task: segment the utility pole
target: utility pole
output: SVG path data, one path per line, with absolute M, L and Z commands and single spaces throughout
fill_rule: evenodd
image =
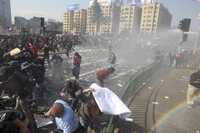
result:
M 200 23 L 198 28 L 197 26 L 197 30 L 198 29 L 196 36 L 197 34 L 197 39 L 196 40 L 193 51 L 193 54 L 196 54 L 197 49 L 199 49 L 200 41 Z M 200 20 L 200 13 L 197 18 L 197 20 Z
M 200 42 L 200 12 L 197 18 L 199 20 L 199 24 L 197 28 L 198 28 L 197 41 L 197 45 L 196 43 L 197 47 L 198 50 L 200 43 Z

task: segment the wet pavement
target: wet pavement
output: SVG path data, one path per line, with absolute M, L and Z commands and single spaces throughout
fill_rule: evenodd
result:
M 163 84 L 155 102 L 158 102 L 155 106 L 155 113 L 156 123 L 151 130 L 155 133 L 199 133 L 200 125 L 199 120 L 200 122 L 200 100 L 196 102 L 194 106 L 190 106 L 186 104 L 186 97 L 187 87 L 190 74 L 194 71 L 187 69 L 172 69 L 167 75 L 163 77 Z

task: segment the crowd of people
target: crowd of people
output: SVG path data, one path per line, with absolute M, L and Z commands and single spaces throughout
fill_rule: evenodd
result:
M 2 107 L 0 115 L 0 132 L 4 133 L 34 133 L 45 132 L 45 131 L 37 128 L 35 117 L 35 110 L 37 113 L 38 106 L 42 103 L 48 103 L 48 101 L 43 101 L 44 93 L 48 91 L 44 83 L 47 77 L 45 77 L 46 70 L 45 61 L 48 63 L 48 67 L 52 69 L 53 78 L 64 81 L 66 80 L 61 76 L 63 73 L 60 68 L 63 62 L 63 58 L 61 55 L 65 54 L 68 58 L 72 57 L 72 67 L 71 72 L 74 78 L 65 82 L 63 88 L 57 92 L 53 92 L 54 94 L 58 94 L 54 103 L 44 115 L 44 117 L 51 117 L 55 120 L 56 128 L 52 131 L 60 133 L 87 133 L 89 129 L 98 132 L 103 131 L 98 120 L 102 113 L 100 111 L 92 95 L 93 89 L 86 86 L 82 86 L 79 79 L 82 57 L 73 47 L 81 43 L 78 36 L 74 35 L 65 35 L 59 36 L 53 35 L 49 36 L 31 35 L 16 35 L 14 36 L 0 36 L 0 43 L 1 46 L 0 51 L 0 78 L 1 82 L 0 89 L 1 94 L 0 101 L 0 106 Z M 111 65 L 109 67 L 101 68 L 96 71 L 96 75 L 99 85 L 103 87 L 104 85 L 104 81 L 115 71 L 114 66 L 116 62 L 116 56 L 110 46 L 109 51 L 109 57 L 108 61 Z M 9 102 L 13 103 L 10 106 L 5 104 Z M 10 97 L 5 100 L 5 96 Z
M 173 54 L 173 53 L 170 52 L 169 54 L 169 58 L 170 62 L 169 60 L 169 66 L 173 66 L 177 68 L 180 68 L 185 66 L 190 57 L 191 57 L 192 53 L 191 51 L 182 50 L 182 51 L 177 52 Z

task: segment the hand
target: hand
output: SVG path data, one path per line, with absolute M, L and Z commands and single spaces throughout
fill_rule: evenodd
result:
M 49 111 L 45 113 L 44 114 L 45 117 L 49 117 L 50 116 L 50 112 Z
M 62 92 L 61 91 L 60 96 L 64 97 L 65 95 L 66 94 Z
M 83 93 L 91 92 L 94 92 L 96 90 L 92 88 L 87 88 L 89 89 L 85 89 L 84 88 Z

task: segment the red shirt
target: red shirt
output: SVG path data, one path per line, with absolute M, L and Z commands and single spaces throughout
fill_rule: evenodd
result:
M 183 53 L 177 53 L 176 56 L 177 59 L 179 59 L 183 58 Z
M 108 77 L 110 74 L 109 70 L 105 68 L 101 68 L 103 69 L 98 69 L 96 72 L 97 79 L 99 80 L 103 80 L 107 78 L 108 78 Z
M 76 65 L 80 65 L 81 63 L 81 58 L 77 56 L 74 56 L 73 60 L 73 64 Z
M 35 56 L 37 56 L 38 52 L 38 51 L 35 45 L 33 45 L 30 43 L 28 44 L 32 55 Z

